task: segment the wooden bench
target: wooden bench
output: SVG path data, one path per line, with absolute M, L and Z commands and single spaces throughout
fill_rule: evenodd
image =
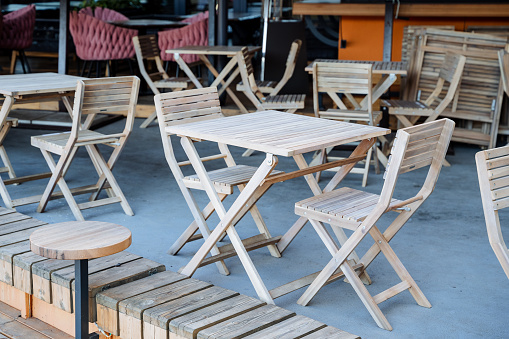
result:
M 359 338 L 354 335 L 273 305 L 267 305 L 262 301 L 173 272 L 166 271 L 163 265 L 125 251 L 106 257 L 89 260 L 89 293 L 90 321 L 95 322 L 104 332 L 113 334 L 112 339 L 143 338 L 231 338 L 235 337 L 270 338 L 283 335 L 308 338 Z M 57 328 L 57 335 L 47 337 L 60 339 L 69 338 L 74 331 L 73 301 L 74 297 L 74 261 L 47 259 L 30 252 L 28 238 L 33 231 L 46 223 L 8 209 L 0 207 L 0 303 L 0 321 L 0 338 L 2 338 L 2 323 L 22 328 L 16 322 L 28 321 Z M 21 318 L 3 319 L 4 308 L 12 310 L 12 306 L 19 311 L 14 310 Z M 24 338 L 39 338 L 39 336 L 27 334 Z

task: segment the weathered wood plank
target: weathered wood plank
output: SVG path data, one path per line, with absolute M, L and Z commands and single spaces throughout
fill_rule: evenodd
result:
M 8 284 L 13 285 L 14 284 L 13 277 L 14 273 L 13 266 L 13 257 L 16 255 L 28 252 L 29 250 L 29 241 L 27 240 L 25 241 L 1 247 L 0 248 L 0 281 L 4 282 Z
M 251 339 L 269 339 L 300 338 L 326 327 L 326 325 L 320 322 L 304 316 L 297 315 L 265 329 L 245 337 Z
M 304 338 L 309 339 L 321 339 L 325 338 L 330 339 L 360 339 L 360 337 L 330 326 L 328 326 L 309 335 Z
M 14 287 L 22 291 L 31 295 L 33 294 L 32 269 L 33 264 L 39 262 L 49 260 L 31 252 L 25 252 L 27 253 L 20 254 L 13 257 L 13 277 Z

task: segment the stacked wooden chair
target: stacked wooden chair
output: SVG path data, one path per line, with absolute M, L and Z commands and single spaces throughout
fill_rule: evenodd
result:
M 322 62 L 315 62 L 313 65 L 313 105 L 315 116 L 321 118 L 351 122 L 359 122 L 371 125 L 377 125 L 381 117 L 380 112 L 373 112 L 372 105 L 372 64 L 366 64 L 338 63 Z M 374 149 L 375 166 L 379 166 L 376 155 L 376 145 L 367 154 L 364 168 L 354 168 L 351 173 L 358 173 L 363 174 L 362 187 L 366 186 L 371 157 Z M 320 109 L 319 98 L 319 93 L 326 93 L 331 99 L 336 108 Z M 367 102 L 366 107 L 361 107 L 352 94 L 359 94 L 367 96 Z M 323 150 L 320 155 L 322 164 L 328 160 L 327 151 Z M 338 94 L 343 95 L 343 101 L 339 96 Z M 316 178 L 319 179 L 319 171 Z
M 277 110 L 284 110 L 290 113 L 294 113 L 298 109 L 303 109 L 305 101 L 305 94 L 292 94 L 278 95 L 264 96 L 257 84 L 255 79 L 253 65 L 252 67 L 251 56 L 248 51 L 248 47 L 244 47 L 239 53 L 238 57 L 239 67 L 243 84 L 245 89 L 244 93 L 255 106 L 258 111 L 274 109 Z
M 503 238 L 499 216 L 499 211 L 509 206 L 509 146 L 502 147 L 479 152 L 475 156 L 477 167 L 479 184 L 489 241 L 506 275 L 509 279 L 509 251 Z
M 466 60 L 465 56 L 458 54 L 447 52 L 443 64 L 439 71 L 439 76 L 434 90 L 428 98 L 423 102 L 419 101 L 419 96 L 416 101 L 402 100 L 382 100 L 381 106 L 387 106 L 389 114 L 395 115 L 400 123 L 405 127 L 413 126 L 421 116 L 427 117 L 426 122 L 436 120 L 440 115 L 453 100 L 455 98 L 461 79 Z M 444 85 L 448 82 L 448 87 L 446 91 Z M 445 92 L 445 96 L 441 97 L 443 92 Z
M 454 122 L 448 119 L 443 119 L 398 130 L 386 171 L 384 184 L 380 195 L 365 192 L 345 187 L 321 194 L 296 203 L 295 208 L 296 214 L 308 219 L 332 255 L 332 258 L 297 302 L 302 305 L 307 305 L 316 294 L 340 268 L 378 325 L 383 329 L 392 330 L 391 326 L 379 308 L 378 304 L 408 289 L 420 306 L 431 307 L 431 305 L 389 245 L 391 239 L 414 214 L 433 191 L 439 175 L 454 128 Z M 356 273 L 349 262 L 348 258 L 369 232 L 375 243 L 359 261 L 366 269 L 381 251 L 383 253 L 402 282 L 372 297 L 357 274 L 364 272 Z M 399 175 L 429 166 L 425 181 L 417 194 L 404 200 L 396 200 L 393 195 Z M 344 228 L 354 231 L 349 238 L 338 246 L 325 228 L 324 223 L 330 224 L 334 228 Z M 383 215 L 391 211 L 400 213 L 382 235 L 376 224 Z
M 498 53 L 500 70 L 501 72 L 501 76 L 502 84 L 505 92 L 509 97 L 509 53 L 505 50 L 501 49 Z
M 157 40 L 155 35 L 148 35 L 144 36 L 137 36 L 133 37 L 133 42 L 140 71 L 141 74 L 154 94 L 154 95 L 159 94 L 161 90 L 171 89 L 173 91 L 179 91 L 187 88 L 190 81 L 188 78 L 178 78 L 169 76 L 164 69 L 160 56 Z M 154 61 L 158 72 L 152 73 L 149 74 L 145 66 L 145 61 Z M 146 128 L 156 117 L 156 112 L 154 111 L 140 126 L 140 128 Z
M 212 87 L 159 94 L 155 96 L 155 103 L 166 160 L 193 215 L 194 221 L 177 240 L 172 246 L 168 253 L 174 256 L 188 242 L 204 237 L 208 237 L 210 230 L 207 225 L 206 220 L 215 212 L 211 202 L 201 211 L 192 194 L 191 189 L 204 190 L 197 175 L 184 176 L 181 167 L 192 164 L 188 161 L 178 162 L 175 156 L 170 134 L 166 131 L 166 127 L 171 125 L 196 122 L 211 119 L 223 118 L 218 95 L 217 88 Z M 226 144 L 218 144 L 220 153 L 201 158 L 202 162 L 219 159 L 224 159 L 227 167 L 208 172 L 221 201 L 233 193 L 233 188 L 238 187 L 241 191 L 258 168 L 254 167 L 236 164 Z M 267 239 L 272 238 L 256 206 L 254 206 L 250 212 L 261 234 L 255 237 Z M 226 275 L 230 273 L 222 260 L 216 263 L 221 273 Z M 268 246 L 272 255 L 276 257 L 281 255 L 274 244 Z M 216 246 L 211 251 L 212 255 L 225 254 L 225 251 L 220 251 Z M 279 171 L 273 171 L 273 174 L 282 173 Z M 194 236 L 199 229 L 201 234 Z
M 261 81 L 263 80 L 256 80 L 256 84 L 261 93 L 265 93 L 271 96 L 277 95 L 290 79 L 294 72 L 297 60 L 300 50 L 302 44 L 302 40 L 297 39 L 292 42 L 289 53 L 287 58 L 285 70 L 281 80 L 277 81 L 269 80 Z M 237 91 L 245 91 L 246 89 L 243 82 L 239 82 L 237 86 Z
M 133 216 L 133 212 L 111 172 L 133 128 L 139 85 L 139 78 L 130 76 L 124 77 L 83 80 L 78 80 L 72 116 L 72 128 L 70 132 L 49 134 L 31 137 L 31 145 L 40 149 L 52 173 L 50 180 L 41 198 L 37 211 L 43 212 L 49 200 L 54 198 L 53 192 L 57 184 L 60 189 L 60 195 L 64 196 L 77 220 L 84 220 L 81 210 L 114 203 L 120 203 L 125 213 Z M 77 151 L 81 147 L 85 147 L 97 172 L 99 179 L 96 184 L 70 190 L 64 178 Z M 97 113 L 106 114 L 126 114 L 126 122 L 122 132 L 113 134 L 104 134 L 89 129 Z M 107 162 L 98 149 L 98 145 L 105 145 L 114 148 Z M 77 204 L 72 194 L 82 194 L 87 192 L 92 194 L 88 202 Z M 99 194 L 104 188 L 109 197 L 97 199 Z M 61 156 L 56 164 L 51 153 Z M 82 125 L 82 118 L 86 115 L 86 121 Z

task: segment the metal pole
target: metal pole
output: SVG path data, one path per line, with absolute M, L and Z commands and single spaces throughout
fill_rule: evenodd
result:
M 392 45 L 393 23 L 393 13 L 394 9 L 393 4 L 394 0 L 386 0 L 385 7 L 385 15 L 384 32 L 383 55 L 383 61 L 391 61 L 392 53 Z
M 263 82 L 264 79 L 265 67 L 265 61 L 267 44 L 267 40 L 268 22 L 270 14 L 270 0 L 263 0 L 263 25 L 262 46 L 261 67 L 261 71 L 260 78 Z
M 67 56 L 68 50 L 69 16 L 70 0 L 60 0 L 59 25 L 59 37 L 58 60 L 58 73 L 63 74 L 67 74 Z
M 89 325 L 88 318 L 89 314 L 88 291 L 88 262 L 87 258 L 82 260 L 75 260 L 75 339 L 84 339 L 89 337 Z

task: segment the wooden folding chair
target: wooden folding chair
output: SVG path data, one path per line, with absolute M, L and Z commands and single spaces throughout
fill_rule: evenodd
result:
M 292 76 L 295 69 L 296 64 L 302 43 L 302 40 L 297 39 L 292 42 L 286 63 L 286 67 L 284 73 L 280 81 L 266 80 L 264 81 L 260 80 L 256 80 L 256 84 L 261 93 L 265 93 L 271 96 L 277 95 L 279 92 L 286 84 Z M 237 84 L 237 91 L 245 91 L 246 89 L 242 81 Z
M 206 221 L 215 210 L 211 202 L 202 211 L 198 206 L 190 190 L 194 189 L 205 190 L 197 175 L 184 176 L 180 167 L 192 164 L 188 161 L 178 162 L 173 151 L 170 135 L 165 128 L 171 125 L 214 119 L 223 117 L 216 86 L 206 88 L 159 94 L 155 96 L 155 103 L 166 160 L 193 215 L 194 221 L 169 249 L 168 254 L 175 255 L 188 242 L 201 238 L 207 238 L 210 233 Z M 241 191 L 258 168 L 254 167 L 236 164 L 226 144 L 218 144 L 219 154 L 199 158 L 202 162 L 219 159 L 224 159 L 227 167 L 207 172 L 222 202 L 231 193 L 236 185 Z M 272 238 L 258 210 L 255 204 L 250 212 L 261 234 L 246 240 L 247 251 L 268 245 L 271 254 L 276 257 L 281 257 L 275 244 L 280 237 Z M 225 259 L 234 255 L 234 251 L 230 244 L 223 248 L 215 248 L 210 252 L 214 255 L 221 253 Z M 222 261 L 217 263 L 220 272 L 226 275 L 230 273 Z M 273 238 L 272 242 L 261 245 L 265 240 Z M 194 235 L 199 228 L 201 234 Z M 283 173 L 274 170 L 272 174 Z
M 381 112 L 373 112 L 372 107 L 372 64 L 335 63 L 325 62 L 315 62 L 313 65 L 313 105 L 315 116 L 321 118 L 351 122 L 359 122 L 371 125 L 377 125 L 381 117 Z M 351 172 L 363 174 L 362 187 L 366 187 L 370 163 L 372 153 L 374 156 L 375 164 L 378 173 L 378 162 L 376 154 L 376 145 L 367 152 L 365 164 L 363 168 L 353 168 Z M 336 108 L 320 109 L 319 100 L 319 93 L 326 93 L 331 99 Z M 367 96 L 367 102 L 366 107 L 361 107 L 352 94 L 361 94 Z M 331 149 L 321 151 L 320 158 L 321 163 L 327 162 L 327 154 Z M 343 101 L 338 95 L 338 93 L 343 95 Z M 320 172 L 317 172 L 317 180 L 319 180 Z
M 304 109 L 305 94 L 288 94 L 282 95 L 264 96 L 258 87 L 254 75 L 254 71 L 251 60 L 251 56 L 248 51 L 248 47 L 244 47 L 239 53 L 238 58 L 239 65 L 242 81 L 245 89 L 244 93 L 251 101 L 254 104 L 258 111 L 274 109 L 277 110 L 285 110 L 286 112 L 293 113 L 298 109 Z
M 502 147 L 478 152 L 475 157 L 477 166 L 478 177 L 482 201 L 489 241 L 506 275 L 509 279 L 509 251 L 503 238 L 498 211 L 509 206 L 509 195 L 508 191 L 509 185 L 509 146 Z
M 454 128 L 454 121 L 446 119 L 398 130 L 396 138 L 385 174 L 385 181 L 380 195 L 373 194 L 345 187 L 298 202 L 295 206 L 295 213 L 308 219 L 333 257 L 297 302 L 305 306 L 327 282 L 339 274 L 344 274 L 380 328 L 392 330 L 391 326 L 379 308 L 378 304 L 408 289 L 419 305 L 426 307 L 432 307 L 428 301 L 389 245 L 391 239 L 411 217 L 432 192 L 437 181 Z M 359 263 L 366 269 L 381 251 L 385 256 L 402 282 L 372 297 L 357 275 L 363 273 L 361 268 L 357 274 L 347 259 L 368 233 L 373 237 L 375 243 L 361 259 Z M 416 195 L 405 200 L 397 200 L 392 197 L 399 175 L 425 166 L 429 168 L 424 184 Z M 346 228 L 353 231 L 350 237 L 338 247 L 322 223 L 330 224 L 333 228 Z M 376 224 L 381 216 L 390 211 L 394 211 L 400 213 L 382 235 Z
M 37 211 L 43 212 L 51 198 L 56 185 L 58 185 L 77 220 L 84 220 L 81 210 L 114 203 L 120 203 L 125 213 L 129 215 L 134 215 L 126 199 L 111 172 L 132 130 L 139 87 L 139 77 L 128 76 L 124 77 L 78 80 L 72 116 L 72 128 L 70 132 L 49 134 L 31 137 L 31 145 L 40 149 L 52 173 L 50 180 L 41 198 Z M 70 190 L 64 178 L 75 155 L 78 148 L 85 146 L 100 179 L 96 184 Z M 97 113 L 106 114 L 126 114 L 126 123 L 122 132 L 114 134 L 104 134 L 88 129 Z M 113 151 L 108 161 L 104 159 L 97 146 L 102 144 L 112 147 Z M 77 204 L 72 195 L 87 193 L 93 192 L 88 202 Z M 104 188 L 108 194 L 107 198 L 97 199 L 100 191 Z M 56 164 L 51 153 L 61 156 Z M 82 115 L 87 115 L 85 122 L 81 125 Z
M 458 54 L 447 52 L 443 64 L 439 71 L 439 77 L 435 88 L 426 101 L 421 102 L 418 94 L 417 101 L 399 100 L 382 100 L 381 105 L 387 107 L 389 114 L 395 115 L 400 123 L 405 127 L 413 126 L 421 116 L 427 116 L 426 123 L 437 119 L 440 115 L 453 100 L 457 94 L 457 90 L 461 79 L 466 60 L 465 56 Z M 448 82 L 449 86 L 444 97 L 441 99 L 441 94 L 444 89 L 444 84 Z
M 160 53 L 155 35 L 147 35 L 143 36 L 136 36 L 132 38 L 140 71 L 140 72 L 150 88 L 155 95 L 160 93 L 160 90 L 171 89 L 175 91 L 186 89 L 191 82 L 188 78 L 182 77 L 169 77 L 164 68 L 160 57 Z M 152 73 L 148 73 L 145 64 L 145 60 L 150 61 L 154 61 L 158 72 Z M 156 117 L 156 112 L 154 111 L 140 126 L 140 128 L 146 128 Z

